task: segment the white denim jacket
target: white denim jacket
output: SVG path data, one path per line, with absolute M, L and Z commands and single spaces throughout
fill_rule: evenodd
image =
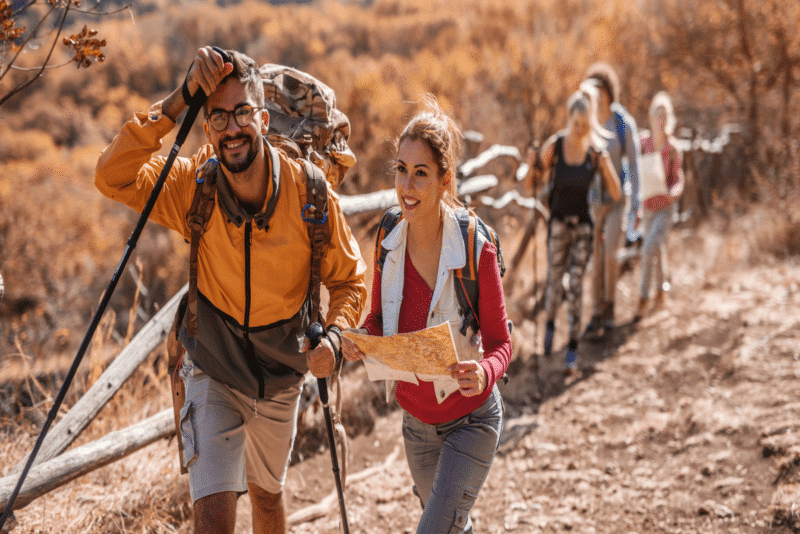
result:
M 445 212 L 443 228 L 442 246 L 436 283 L 427 320 L 426 327 L 437 326 L 449 321 L 453 337 L 458 361 L 476 360 L 481 361 L 483 354 L 480 332 L 474 332 L 469 327 L 465 336 L 459 333 L 462 319 L 455 290 L 456 277 L 454 270 L 465 266 L 467 257 L 458 218 L 451 208 L 444 206 Z M 401 219 L 394 229 L 385 237 L 381 244 L 388 251 L 383 265 L 381 279 L 381 306 L 383 318 L 383 336 L 394 335 L 397 331 L 404 284 L 404 275 L 408 225 L 406 219 Z M 433 380 L 437 401 L 440 403 L 459 388 L 457 381 L 448 377 Z M 476 231 L 477 249 L 476 262 L 478 262 L 486 240 Z M 387 380 L 387 397 L 395 382 Z M 424 380 L 434 378 L 417 375 L 417 378 Z M 478 302 L 472 304 L 477 309 Z

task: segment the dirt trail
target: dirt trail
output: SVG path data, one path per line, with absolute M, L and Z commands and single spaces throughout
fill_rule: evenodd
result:
M 639 276 L 638 268 L 622 276 L 617 331 L 597 343 L 581 342 L 579 376 L 565 378 L 561 371 L 563 348 L 548 359 L 533 354 L 542 344 L 533 342 L 533 323 L 521 320 L 514 332 L 515 356 L 509 371 L 512 380 L 502 388 L 508 416 L 504 441 L 472 514 L 477 532 L 686 533 L 798 532 L 799 524 L 791 506 L 798 501 L 800 409 L 800 353 L 796 340 L 800 318 L 800 264 L 796 261 L 768 266 L 735 268 L 736 252 L 714 234 L 676 229 L 670 239 L 673 289 L 665 307 L 648 315 L 638 325 L 630 324 Z M 375 533 L 414 532 L 420 512 L 402 451 L 382 473 L 348 485 L 346 494 L 352 532 Z M 287 484 L 290 512 L 307 506 L 334 489 L 327 451 L 291 468 Z M 398 410 L 378 422 L 372 434 L 354 439 L 351 449 L 351 473 L 380 462 L 402 443 Z M 323 518 L 292 528 L 293 533 L 335 533 L 338 519 L 335 510 Z

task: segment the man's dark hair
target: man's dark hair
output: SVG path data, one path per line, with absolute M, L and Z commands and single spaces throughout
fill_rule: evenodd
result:
M 614 69 L 610 64 L 603 62 L 597 62 L 590 66 L 585 75 L 585 79 L 594 79 L 598 81 L 601 89 L 607 93 L 612 102 L 618 102 L 620 87 L 619 79 Z
M 233 50 L 224 51 L 230 56 L 233 67 L 233 71 L 220 81 L 220 85 L 232 79 L 237 80 L 245 86 L 249 95 L 254 97 L 255 101 L 258 106 L 263 106 L 264 98 L 264 91 L 263 82 L 259 73 L 259 66 L 252 58 L 240 52 Z M 207 104 L 204 107 L 205 112 L 208 113 Z

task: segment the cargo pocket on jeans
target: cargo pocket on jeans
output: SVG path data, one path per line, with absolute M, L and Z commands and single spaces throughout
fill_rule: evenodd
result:
M 187 402 L 183 407 L 180 414 L 180 429 L 183 445 L 183 466 L 187 468 L 193 465 L 198 456 L 195 432 L 193 422 L 193 406 L 191 402 Z
M 467 523 L 469 519 L 469 509 L 462 509 L 458 508 L 460 509 L 456 509 L 453 525 L 448 534 L 462 534 L 467 526 Z
M 469 524 L 469 513 L 477 498 L 477 492 L 471 488 L 465 488 L 460 506 L 455 509 L 454 523 L 448 533 L 449 534 L 462 534 Z

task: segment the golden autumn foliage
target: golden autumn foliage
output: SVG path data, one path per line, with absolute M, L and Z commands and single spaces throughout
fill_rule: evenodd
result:
M 650 97 L 662 88 L 672 95 L 678 117 L 678 132 L 692 131 L 703 137 L 714 137 L 725 123 L 740 123 L 753 141 L 739 174 L 720 180 L 716 194 L 724 197 L 731 185 L 746 205 L 754 197 L 785 203 L 797 184 L 800 64 L 800 40 L 793 29 L 800 20 L 798 4 L 792 0 L 678 0 L 626 2 L 619 0 L 379 0 L 361 5 L 334 0 L 279 5 L 253 0 L 231 2 L 155 0 L 92 23 L 105 45 L 76 17 L 65 31 L 84 60 L 107 58 L 92 70 L 54 69 L 0 107 L 0 267 L 6 286 L 0 347 L 13 347 L 15 337 L 28 328 L 26 351 L 44 353 L 63 348 L 49 334 L 68 325 L 74 343 L 118 260 L 136 215 L 99 195 L 92 186 L 93 167 L 99 153 L 133 112 L 141 110 L 179 86 L 198 47 L 208 44 L 241 50 L 261 62 L 283 63 L 310 72 L 335 89 L 339 106 L 352 121 L 351 147 L 359 159 L 340 190 L 347 195 L 391 186 L 392 141 L 417 108 L 421 94 L 432 93 L 463 130 L 481 131 L 487 144 L 499 143 L 524 148 L 562 128 L 566 119 L 565 102 L 593 61 L 609 61 L 620 72 L 622 102 L 644 128 Z M 183 244 L 155 225 L 150 224 L 136 253 L 143 258 L 145 286 L 152 289 L 144 314 L 151 314 L 185 279 Z M 134 278 L 126 276 L 119 290 L 121 302 L 130 303 Z M 205 139 L 198 126 L 182 150 L 192 153 Z M 0 82 L 0 95 L 16 84 L 23 73 L 14 71 Z M 35 58 L 22 54 L 17 66 L 35 68 Z M 13 302 L 29 297 L 30 307 L 14 308 Z M 13 50 L 0 48 L 0 61 L 7 62 Z M 797 222 L 789 215 L 789 229 Z

